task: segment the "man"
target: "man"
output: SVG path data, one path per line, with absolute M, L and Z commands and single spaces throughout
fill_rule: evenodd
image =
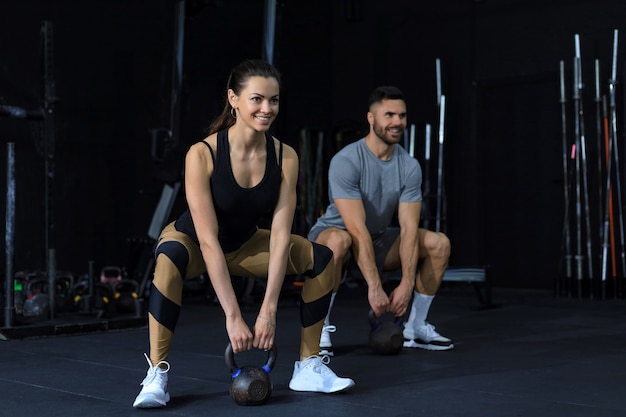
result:
M 454 347 L 452 341 L 436 332 L 434 326 L 425 320 L 434 297 L 441 284 L 450 253 L 450 241 L 444 234 L 419 228 L 422 195 L 421 188 L 422 176 L 420 164 L 400 145 L 407 123 L 407 111 L 403 93 L 395 86 L 383 86 L 375 89 L 370 96 L 367 117 L 370 127 L 367 136 L 346 146 L 335 155 L 330 162 L 328 183 L 330 204 L 311 229 L 307 238 L 330 248 L 334 253 L 335 285 L 320 342 L 320 355 L 333 355 L 330 333 L 337 329 L 330 322 L 330 314 L 342 277 L 342 269 L 348 261 L 355 262 L 367 283 L 369 304 L 377 316 L 390 311 L 397 317 L 404 316 L 412 299 L 409 317 L 404 324 L 404 347 L 434 350 L 448 350 Z M 401 279 L 397 287 L 388 296 L 384 291 L 381 276 L 382 271 L 401 269 Z M 399 227 L 393 226 L 396 216 Z

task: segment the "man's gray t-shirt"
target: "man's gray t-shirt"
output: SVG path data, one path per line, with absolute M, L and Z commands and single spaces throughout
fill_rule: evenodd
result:
M 328 188 L 330 203 L 325 213 L 318 219 L 309 232 L 309 239 L 314 240 L 322 230 L 332 226 L 346 230 L 345 224 L 334 203 L 334 198 L 347 199 L 357 199 L 362 200 L 364 206 L 366 218 L 366 225 L 372 237 L 375 238 L 384 231 L 390 224 L 397 212 L 399 202 L 418 202 L 422 200 L 421 184 L 422 180 L 422 172 L 418 161 L 409 155 L 403 147 L 396 145 L 391 160 L 385 161 L 373 155 L 363 138 L 346 146 L 331 159 L 328 176 Z

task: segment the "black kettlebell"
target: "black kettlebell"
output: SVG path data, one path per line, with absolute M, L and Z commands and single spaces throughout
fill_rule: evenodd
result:
M 136 308 L 136 304 L 135 302 L 138 298 L 138 284 L 136 281 L 128 279 L 122 279 L 113 284 L 114 297 L 116 310 L 119 313 L 126 313 L 135 312 Z
M 226 346 L 225 355 L 225 361 L 231 372 L 232 379 L 229 391 L 232 399 L 239 405 L 261 405 L 267 402 L 273 390 L 273 385 L 270 377 L 270 373 L 274 366 L 277 356 L 277 349 L 275 344 L 268 352 L 267 362 L 261 366 L 248 365 L 240 368 L 235 361 L 231 343 Z
M 369 314 L 369 322 L 371 328 L 369 338 L 369 342 L 370 346 L 375 353 L 386 355 L 393 355 L 397 354 L 402 350 L 404 341 L 402 320 L 400 317 L 396 317 L 394 321 L 388 320 L 382 320 L 375 316 L 374 311 L 370 309 Z
M 24 302 L 23 309 L 23 317 L 29 317 L 36 320 L 45 320 L 49 318 L 50 314 L 50 302 L 48 292 L 48 283 L 47 279 L 41 278 L 30 279 L 27 285 L 27 298 Z

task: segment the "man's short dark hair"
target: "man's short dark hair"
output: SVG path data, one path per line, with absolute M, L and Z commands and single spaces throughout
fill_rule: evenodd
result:
M 394 86 L 380 86 L 375 88 L 370 95 L 368 105 L 370 108 L 372 104 L 380 102 L 390 99 L 393 100 L 405 100 L 403 92 L 398 88 Z

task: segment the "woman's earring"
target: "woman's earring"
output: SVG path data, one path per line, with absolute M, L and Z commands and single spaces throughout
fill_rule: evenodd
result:
M 234 118 L 236 118 L 236 113 L 234 108 L 232 106 L 230 110 L 230 115 Z

